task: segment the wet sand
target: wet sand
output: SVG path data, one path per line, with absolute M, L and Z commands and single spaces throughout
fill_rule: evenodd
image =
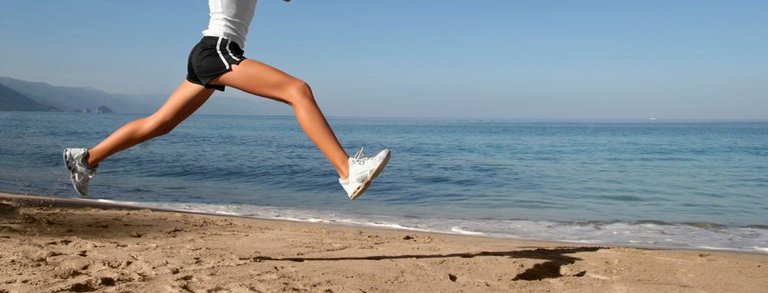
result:
M 143 209 L 65 199 L 48 199 L 0 194 L 0 292 L 379 292 L 764 292 L 768 286 L 768 255 L 710 251 L 644 249 L 526 241 L 344 226 L 205 215 Z

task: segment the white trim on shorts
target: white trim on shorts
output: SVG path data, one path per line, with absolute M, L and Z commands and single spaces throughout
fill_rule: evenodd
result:
M 242 61 L 234 55 L 231 51 L 230 48 L 231 40 L 228 39 L 228 44 L 227 42 L 226 48 L 230 57 L 236 61 Z
M 230 65 L 229 64 L 222 53 L 221 48 L 221 42 L 223 38 L 224 37 L 219 37 L 217 42 L 216 49 L 217 52 L 220 58 L 224 64 L 226 69 L 228 70 L 230 69 Z M 227 48 L 228 50 L 230 49 L 228 48 Z M 230 54 L 231 56 L 231 51 Z

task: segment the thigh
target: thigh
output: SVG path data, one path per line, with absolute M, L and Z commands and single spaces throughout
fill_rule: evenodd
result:
M 193 113 L 201 106 L 202 106 L 213 93 L 214 89 L 207 89 L 200 85 L 195 84 L 185 80 L 168 98 L 160 108 L 154 113 L 150 117 L 164 123 L 172 122 L 177 124 L 189 117 Z
M 227 72 L 212 80 L 211 83 L 223 85 L 231 87 L 256 95 L 277 100 L 284 101 L 283 97 L 286 90 L 297 83 L 302 83 L 304 82 L 278 69 L 263 63 L 251 59 L 247 59 L 242 61 L 239 65 L 232 65 L 232 70 Z

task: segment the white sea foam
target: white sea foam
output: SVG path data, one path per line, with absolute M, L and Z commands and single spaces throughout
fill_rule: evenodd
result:
M 681 224 L 668 224 L 617 222 L 565 222 L 524 220 L 420 218 L 376 215 L 342 214 L 338 212 L 305 210 L 288 208 L 250 205 L 227 205 L 176 203 L 142 203 L 115 201 L 104 201 L 109 203 L 133 205 L 139 207 L 157 208 L 190 212 L 318 223 L 332 223 L 346 225 L 376 227 L 411 231 L 449 233 L 455 234 L 577 243 L 595 245 L 604 244 L 674 248 L 690 248 L 720 250 L 745 251 L 768 253 L 768 248 L 764 246 L 768 241 L 768 229 L 748 227 L 721 227 L 715 228 Z
M 117 201 L 105 199 L 94 199 L 96 200 L 91 200 L 93 201 L 107 203 L 118 203 Z M 126 204 L 131 202 L 125 201 L 127 202 L 119 202 L 122 204 Z M 86 200 L 90 200 L 88 199 L 83 199 Z
M 395 229 L 404 230 L 414 231 L 427 232 L 438 232 L 433 230 L 427 229 L 423 229 L 412 227 L 404 226 L 399 224 L 391 223 L 373 223 L 357 222 L 362 225 L 378 227 Z
M 457 226 L 453 226 L 452 228 L 451 226 L 451 232 L 453 232 L 466 235 L 477 235 L 479 236 L 486 235 L 485 233 L 481 232 L 469 231 Z

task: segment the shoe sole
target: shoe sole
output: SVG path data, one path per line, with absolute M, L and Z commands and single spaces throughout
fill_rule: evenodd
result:
M 387 165 L 389 160 L 391 156 L 391 152 L 387 151 L 386 155 L 380 164 L 376 166 L 375 171 L 366 178 L 361 186 L 356 189 L 350 197 L 350 200 L 354 200 L 363 194 L 367 189 L 370 185 L 373 179 L 379 176 L 379 175 Z

